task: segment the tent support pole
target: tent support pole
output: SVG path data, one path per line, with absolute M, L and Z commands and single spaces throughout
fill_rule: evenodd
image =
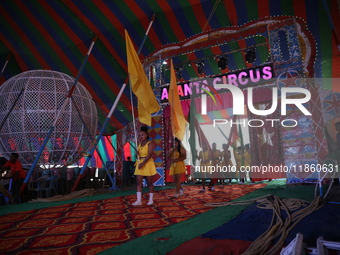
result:
M 3 67 L 0 73 L 0 78 L 2 76 L 8 63 L 12 56 L 12 53 L 9 53 Z
M 75 107 L 79 117 L 84 126 L 84 127 L 90 138 L 93 143 L 95 140 L 92 136 L 82 116 L 81 116 L 79 108 L 76 103 L 73 97 L 71 97 L 71 99 Z M 108 170 L 102 156 L 101 155 L 97 147 L 95 147 L 99 157 L 106 171 L 108 171 Z M 113 180 L 114 179 L 110 178 L 111 181 L 114 186 Z
M 80 180 L 91 158 L 96 147 L 104 132 L 104 130 L 116 107 L 124 90 L 126 86 L 126 83 L 124 83 L 120 90 L 110 111 L 107 117 L 104 122 L 102 127 L 96 139 L 94 144 L 89 153 L 89 155 L 86 159 L 85 163 L 82 168 L 71 190 L 71 192 L 75 191 L 76 187 L 77 187 Z M 111 180 L 112 177 L 107 169 L 107 171 L 108 175 Z M 117 187 L 112 187 L 112 189 L 115 189 Z M 114 180 L 111 181 L 114 183 Z

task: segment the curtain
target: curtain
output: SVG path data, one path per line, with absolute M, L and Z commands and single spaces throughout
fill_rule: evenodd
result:
M 257 127 L 250 127 L 249 130 L 250 139 L 251 159 L 251 166 L 257 166 L 262 167 L 261 172 L 253 172 L 252 175 L 253 181 L 261 180 L 265 179 L 282 178 L 286 178 L 286 175 L 283 171 L 279 172 L 264 172 L 266 171 L 265 167 L 269 168 L 270 167 L 279 166 L 284 164 L 282 145 L 280 134 L 280 111 L 276 110 L 275 112 L 270 115 L 262 116 L 255 115 L 248 110 L 248 121 L 251 121 L 250 124 Z M 264 110 L 270 109 L 272 103 L 271 101 L 266 103 L 254 104 L 255 109 Z M 278 119 L 279 121 L 267 121 L 270 119 Z

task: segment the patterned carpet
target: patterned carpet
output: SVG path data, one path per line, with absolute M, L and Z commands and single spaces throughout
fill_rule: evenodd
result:
M 155 191 L 155 204 L 151 206 L 146 205 L 148 194 L 143 194 L 143 205 L 135 207 L 130 204 L 135 201 L 136 195 L 131 195 L 101 200 L 70 204 L 3 215 L 0 219 L 0 254 L 92 254 L 96 254 L 102 251 L 132 240 L 141 236 L 146 235 L 170 225 L 183 221 L 212 209 L 203 205 L 209 202 L 224 202 L 233 200 L 265 186 L 265 184 L 257 184 L 253 185 L 233 185 L 221 187 L 217 187 L 215 191 L 208 191 L 204 193 L 199 193 L 200 186 L 185 186 L 185 195 L 178 198 L 173 197 L 174 189 Z

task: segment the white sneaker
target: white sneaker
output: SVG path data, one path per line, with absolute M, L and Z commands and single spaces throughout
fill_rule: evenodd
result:
M 148 201 L 147 205 L 153 205 L 154 203 L 154 201 L 150 200 L 152 201 Z
M 213 185 L 211 188 L 211 191 L 214 191 L 215 189 L 215 187 Z
M 184 195 L 184 188 L 181 188 L 179 192 L 179 195 L 182 195 L 180 196 Z
M 131 204 L 134 206 L 142 205 L 142 201 L 138 201 L 138 200 L 135 202 Z
M 205 192 L 205 190 L 206 189 L 202 188 L 198 191 L 201 192 Z
M 175 192 L 174 196 L 175 198 L 179 197 L 179 193 Z

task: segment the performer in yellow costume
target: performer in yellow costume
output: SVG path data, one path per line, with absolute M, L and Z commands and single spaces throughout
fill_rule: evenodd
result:
M 245 172 L 240 172 L 240 170 L 241 166 L 246 167 L 250 166 L 251 164 L 250 145 L 248 144 L 246 144 L 243 150 L 241 146 L 239 147 L 237 147 L 237 151 L 234 150 L 234 154 L 236 163 L 236 168 L 239 173 L 240 179 L 240 183 L 242 184 L 245 182 L 246 178 L 247 177 Z M 249 171 L 249 177 L 251 182 L 251 174 Z
M 239 184 L 244 184 L 245 180 L 245 173 L 240 171 L 241 166 L 245 166 L 244 154 L 242 146 L 238 146 L 236 151 L 234 148 L 234 157 L 235 157 L 237 173 L 238 173 L 240 180 Z
M 244 155 L 244 166 L 251 166 L 251 159 L 250 148 L 250 144 L 246 144 L 244 148 L 245 148 Z M 249 171 L 246 175 L 247 179 L 248 177 L 250 181 L 252 184 L 252 173 L 250 172 Z
M 154 189 L 152 178 L 156 173 L 156 169 L 154 161 L 152 158 L 152 154 L 154 149 L 154 144 L 150 141 L 148 141 L 149 137 L 148 132 L 148 128 L 144 125 L 141 129 L 139 136 L 140 138 L 140 143 L 138 146 L 138 160 L 136 163 L 136 167 L 135 171 L 137 187 L 137 201 L 132 204 L 135 205 L 142 205 L 141 197 L 142 195 L 143 178 L 146 177 L 147 182 L 149 189 L 149 200 L 147 205 L 153 205 Z
M 205 182 L 206 178 L 210 173 L 209 171 L 208 173 L 208 168 L 210 165 L 211 158 L 212 156 L 210 151 L 208 148 L 207 144 L 203 143 L 202 146 L 202 152 L 201 150 L 197 158 L 200 160 L 200 168 L 203 176 L 205 176 L 202 179 L 202 190 L 201 188 L 200 192 L 205 192 Z
M 169 151 L 168 155 L 171 159 L 170 173 L 169 174 L 174 176 L 176 187 L 176 191 L 174 197 L 177 197 L 184 194 L 184 190 L 182 186 L 181 185 L 181 180 L 182 174 L 186 174 L 186 170 L 184 161 L 186 158 L 186 151 L 182 145 L 180 140 L 177 138 L 175 138 L 175 146 Z
M 222 166 L 226 166 L 228 168 L 228 172 L 225 173 L 225 178 L 229 179 L 229 182 L 231 185 L 232 179 L 237 179 L 236 174 L 236 172 L 233 172 L 232 169 L 233 163 L 231 160 L 231 153 L 229 149 L 228 151 L 228 145 L 224 143 L 222 146 L 223 150 L 221 154 L 222 160 Z
M 220 150 L 216 149 L 216 143 L 212 143 L 212 158 L 211 162 L 212 166 L 216 166 L 214 167 L 220 166 L 221 160 L 221 154 Z M 214 189 L 215 191 L 214 184 L 217 183 L 219 177 L 221 177 L 221 173 L 220 173 L 216 171 L 215 172 L 211 174 L 212 179 L 210 181 L 208 188 L 213 191 Z M 221 179 L 221 183 L 223 186 L 223 179 Z

